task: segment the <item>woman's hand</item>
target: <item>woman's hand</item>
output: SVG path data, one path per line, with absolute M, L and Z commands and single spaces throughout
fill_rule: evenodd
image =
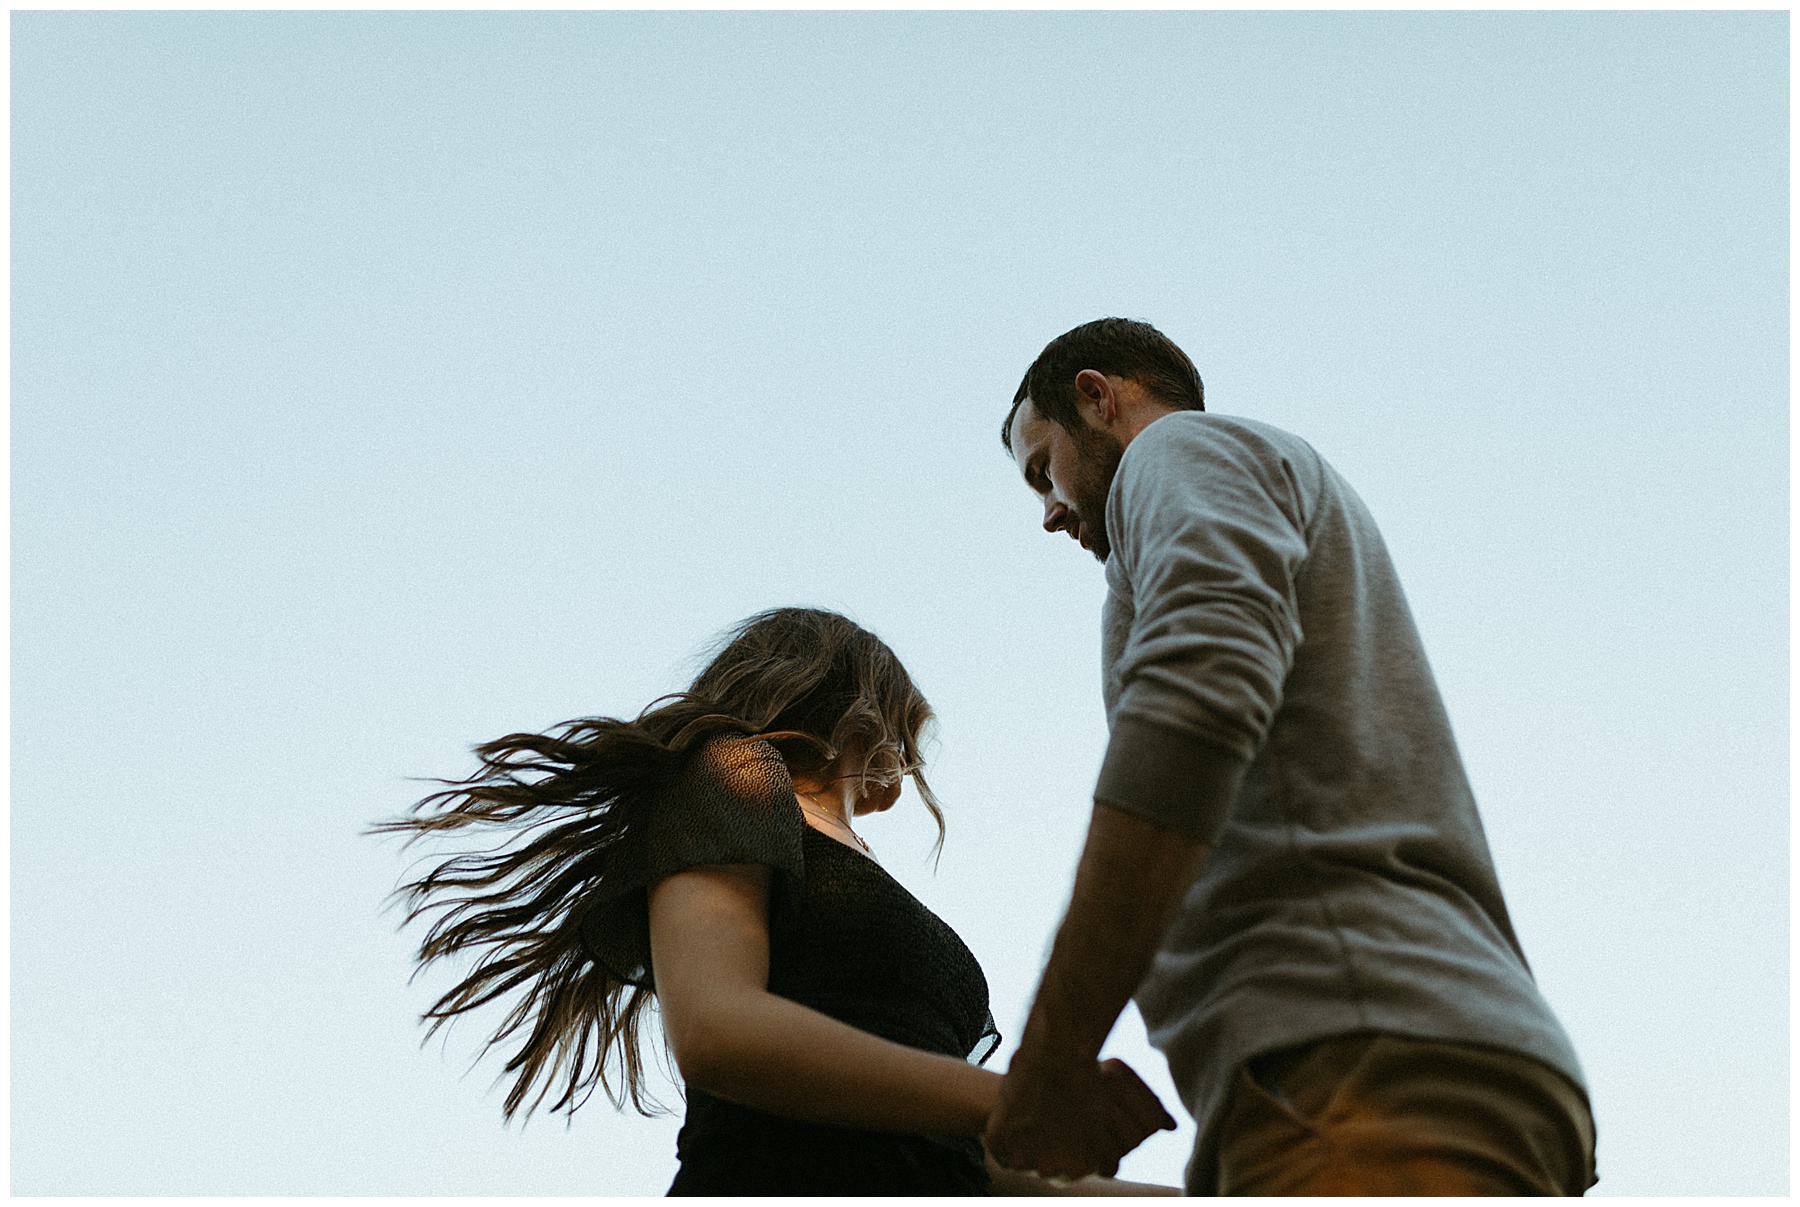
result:
M 1071 1196 L 1094 1197 L 1106 1196 L 1123 1197 L 1176 1196 L 1183 1194 L 1179 1187 L 1130 1181 L 1096 1175 L 1074 1180 L 1048 1180 L 1035 1174 L 1002 1168 L 989 1153 L 986 1160 L 990 1178 L 990 1193 L 995 1196 Z

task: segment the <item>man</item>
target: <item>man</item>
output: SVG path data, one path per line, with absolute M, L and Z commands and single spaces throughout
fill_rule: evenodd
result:
M 1124 1003 L 1133 996 L 1200 1130 L 1186 1188 L 1194 1194 L 1582 1194 L 1593 1182 L 1593 1128 L 1576 1054 L 1534 984 L 1511 927 L 1450 726 L 1375 521 L 1352 490 L 1303 440 L 1263 423 L 1205 413 L 1201 380 L 1186 354 L 1149 324 L 1104 318 L 1052 340 L 1025 375 L 1001 435 L 1044 510 L 1044 529 L 1071 535 L 1106 566 L 1102 672 L 1110 735 L 1071 900 L 985 1138 L 999 1164 L 1065 1178 L 1115 1170 L 1121 1143 L 1087 1123 L 1107 1109 L 1097 1056 Z

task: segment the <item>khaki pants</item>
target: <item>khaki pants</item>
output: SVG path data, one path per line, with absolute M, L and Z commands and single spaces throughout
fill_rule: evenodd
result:
M 1206 1195 L 1366 1195 L 1370 1196 L 1579 1195 L 1594 1184 L 1594 1127 L 1584 1095 L 1564 1077 L 1533 1059 L 1495 1049 L 1379 1034 L 1343 1036 L 1253 1059 L 1239 1069 L 1213 1152 L 1190 1168 L 1188 1193 Z

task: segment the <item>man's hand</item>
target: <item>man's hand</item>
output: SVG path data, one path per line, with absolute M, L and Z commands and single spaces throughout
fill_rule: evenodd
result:
M 1078 1178 L 1097 1173 L 1111 1178 L 1116 1173 L 1120 1159 L 1156 1131 L 1176 1128 L 1176 1123 L 1157 1098 L 1128 1065 L 1117 1059 L 1050 1066 L 1027 1064 L 1022 1067 L 1016 1059 L 1001 1085 L 998 1103 L 990 1116 L 984 1138 L 990 1155 L 1003 1167 L 1034 1172 L 1046 1177 Z

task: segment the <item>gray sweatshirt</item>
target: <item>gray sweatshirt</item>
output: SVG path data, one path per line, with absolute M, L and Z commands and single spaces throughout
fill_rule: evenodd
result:
M 1181 411 L 1155 420 L 1126 449 L 1108 498 L 1103 670 L 1110 739 L 1095 797 L 1214 846 L 1137 997 L 1152 1042 L 1166 1054 L 1205 1151 L 1237 1066 L 1254 1055 L 1310 1040 L 1365 1030 L 1483 1045 L 1529 1055 L 1584 1085 L 1571 1043 L 1537 989 L 1511 926 L 1448 720 L 1392 564 L 1372 517 L 1348 484 L 1303 440 L 1259 421 Z

